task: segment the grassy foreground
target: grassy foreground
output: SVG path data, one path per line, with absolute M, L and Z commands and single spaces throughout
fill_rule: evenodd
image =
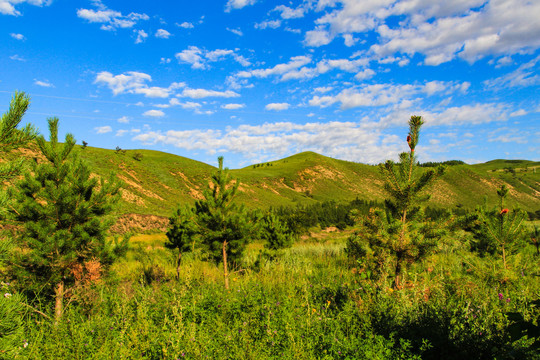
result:
M 164 235 L 147 235 L 134 237 L 127 257 L 115 265 L 113 277 L 81 283 L 71 296 L 62 322 L 58 325 L 31 310 L 26 314 L 26 339 L 17 358 L 24 359 L 419 359 L 473 359 L 540 358 L 539 354 L 527 349 L 532 342 L 526 338 L 512 342 L 509 314 L 515 311 L 531 321 L 539 314 L 530 304 L 540 296 L 538 261 L 530 247 L 511 257 L 511 270 L 504 271 L 497 260 L 477 257 L 447 241 L 440 244 L 438 254 L 411 268 L 405 287 L 394 291 L 386 280 L 372 280 L 359 265 L 349 260 L 344 252 L 344 234 L 335 234 L 297 244 L 273 261 L 256 262 L 261 244 L 252 244 L 244 268 L 231 276 L 231 291 L 224 291 L 220 268 L 200 259 L 200 254 L 186 255 L 179 280 L 175 279 L 175 255 L 163 247 Z M 42 310 L 50 308 L 49 304 L 32 304 Z

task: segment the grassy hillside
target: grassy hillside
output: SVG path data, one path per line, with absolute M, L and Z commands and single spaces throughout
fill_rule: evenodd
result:
M 236 200 L 251 208 L 267 208 L 271 206 L 292 206 L 330 200 L 349 201 L 355 198 L 370 200 L 380 200 L 384 199 L 383 180 L 377 166 L 373 166 L 334 159 L 311 152 L 305 152 L 286 158 L 266 163 L 253 165 L 240 169 L 231 170 L 232 175 L 240 181 L 240 194 Z M 147 215 L 169 216 L 179 203 L 192 203 L 202 196 L 202 192 L 216 168 L 210 165 L 182 157 L 157 151 L 141 150 L 116 151 L 90 147 L 83 149 L 78 145 L 77 154 L 89 163 L 97 176 L 105 176 L 113 172 L 126 184 L 117 211 L 118 215 L 133 213 Z M 430 205 L 449 208 L 460 206 L 471 208 L 483 202 L 486 196 L 489 204 L 496 204 L 496 189 L 506 183 L 510 189 L 509 206 L 518 206 L 529 211 L 540 210 L 540 162 L 516 160 L 495 160 L 483 164 L 448 166 L 446 172 L 430 190 L 432 197 Z M 39 157 L 35 151 L 28 151 L 24 154 L 29 157 Z

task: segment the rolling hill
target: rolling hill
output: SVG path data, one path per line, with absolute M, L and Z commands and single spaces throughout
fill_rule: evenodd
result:
M 268 208 L 272 206 L 292 206 L 330 200 L 341 202 L 349 201 L 357 197 L 366 200 L 380 200 L 384 199 L 383 180 L 378 167 L 335 159 L 311 152 L 304 152 L 284 159 L 253 165 L 240 169 L 231 170 L 231 174 L 240 181 L 240 193 L 237 199 L 249 208 Z M 80 157 L 89 163 L 96 176 L 106 176 L 112 172 L 125 184 L 116 214 L 123 218 L 124 222 L 147 223 L 158 222 L 162 224 L 179 203 L 193 203 L 202 197 L 202 192 L 216 168 L 210 165 L 186 158 L 157 151 L 143 150 L 116 151 L 90 147 L 84 148 L 78 146 L 77 151 Z M 445 173 L 430 189 L 432 196 L 430 206 L 449 208 L 458 207 L 473 208 L 487 199 L 489 204 L 496 204 L 496 189 L 506 183 L 510 190 L 509 204 L 532 212 L 540 210 L 540 162 L 521 160 L 495 160 L 481 164 L 448 166 Z M 24 156 L 38 158 L 37 152 L 28 150 Z

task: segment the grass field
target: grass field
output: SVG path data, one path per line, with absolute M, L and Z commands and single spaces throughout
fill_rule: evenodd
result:
M 516 341 L 511 340 L 509 314 L 517 311 L 533 322 L 538 313 L 530 305 L 540 294 L 538 260 L 530 246 L 512 257 L 510 270 L 502 272 L 500 260 L 475 257 L 460 245 L 459 234 L 440 242 L 437 253 L 409 269 L 405 286 L 398 290 L 392 289 L 389 280 L 369 278 L 358 262 L 347 257 L 344 248 L 348 232 L 325 232 L 304 239 L 272 261 L 265 261 L 255 266 L 262 243 L 251 243 L 243 267 L 231 275 L 231 290 L 224 290 L 221 268 L 202 259 L 200 253 L 185 254 L 179 280 L 175 278 L 175 254 L 163 247 L 164 234 L 138 235 L 131 239 L 131 247 L 125 259 L 114 265 L 112 276 L 77 288 L 71 295 L 62 323 L 55 325 L 37 313 L 27 312 L 25 342 L 16 358 L 33 359 L 419 359 L 470 359 L 539 358 L 539 354 L 527 349 L 531 342 L 526 338 Z M 32 306 L 48 308 L 45 303 Z

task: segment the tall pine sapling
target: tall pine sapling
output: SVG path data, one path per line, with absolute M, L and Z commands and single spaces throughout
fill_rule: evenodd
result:
M 86 263 L 98 261 L 104 271 L 122 251 L 106 241 L 106 233 L 112 222 L 104 217 L 111 212 L 113 204 L 119 196 L 120 184 L 112 176 L 106 181 L 92 176 L 89 166 L 71 154 L 75 144 L 72 134 L 67 134 L 63 144 L 58 142 L 58 118 L 49 119 L 50 141 L 46 141 L 43 136 L 37 137 L 37 144 L 46 161 L 33 164 L 32 171 L 26 173 L 24 179 L 18 183 L 13 208 L 16 220 L 20 222 L 23 228 L 17 239 L 21 250 L 17 254 L 21 272 L 18 278 L 22 281 L 26 280 L 28 285 L 40 286 L 55 296 L 55 316 L 58 322 L 62 316 L 64 294 L 74 282 L 74 270 L 84 268 Z
M 24 311 L 24 303 L 21 295 L 12 291 L 9 283 L 2 277 L 0 284 L 0 358 L 16 358 L 21 348 L 24 331 L 23 317 Z M 0 153 L 5 154 L 24 146 L 35 137 L 35 130 L 30 124 L 21 129 L 18 128 L 30 102 L 29 97 L 22 92 L 16 92 L 12 98 L 8 111 L 1 116 L 0 123 Z M 0 186 L 6 182 L 19 175 L 24 164 L 22 159 L 17 161 L 0 162 Z M 12 249 L 12 241 L 2 236 L 0 240 L 0 269 L 4 268 L 10 257 Z M 8 214 L 8 210 L 11 198 L 5 190 L 0 187 L 0 219 Z
M 196 236 L 198 233 L 198 228 L 194 218 L 195 215 L 191 208 L 180 206 L 169 220 L 169 228 L 166 233 L 168 241 L 165 243 L 165 247 L 172 250 L 178 249 L 177 265 L 176 269 L 177 279 L 180 279 L 180 269 L 182 254 L 188 252 L 192 252 L 195 247 Z
M 497 192 L 499 199 L 499 206 L 489 210 L 486 205 L 477 209 L 478 221 L 478 225 L 473 230 L 474 241 L 473 248 L 483 254 L 501 254 L 504 269 L 507 269 L 507 256 L 515 251 L 524 244 L 527 236 L 525 225 L 527 218 L 527 212 L 520 210 L 511 210 L 505 207 L 505 201 L 508 194 L 508 188 L 504 184 Z
M 240 183 L 236 180 L 232 179 L 227 168 L 223 169 L 223 157 L 218 157 L 219 166 L 217 172 L 212 176 L 210 185 L 203 193 L 204 199 L 195 202 L 195 213 L 201 237 L 201 242 L 212 259 L 218 263 L 222 261 L 223 265 L 225 288 L 229 289 L 229 265 L 237 266 L 242 258 L 244 250 L 252 235 L 253 226 L 243 206 L 237 206 L 233 201 Z
M 371 255 L 382 265 L 389 262 L 389 266 L 393 266 L 394 278 L 393 284 L 397 289 L 401 286 L 405 270 L 409 264 L 419 261 L 427 255 L 435 245 L 434 239 L 437 237 L 437 233 L 433 228 L 431 223 L 424 221 L 420 204 L 428 200 L 430 196 L 423 193 L 428 185 L 432 183 L 435 178 L 443 173 L 443 168 L 424 170 L 419 165 L 415 153 L 415 149 L 419 140 L 420 129 L 424 122 L 420 116 L 412 116 L 409 121 L 409 133 L 407 137 L 407 141 L 410 151 L 401 153 L 399 157 L 400 161 L 396 162 L 389 160 L 385 163 L 380 165 L 380 170 L 385 179 L 384 188 L 389 196 L 385 201 L 386 211 L 372 211 L 364 222 L 364 232 L 358 235 L 368 240 L 371 249 L 360 252 Z
M 266 249 L 274 250 L 278 250 L 287 248 L 291 247 L 294 241 L 294 237 L 292 233 L 285 222 L 284 222 L 274 213 L 270 212 L 263 218 L 261 230 L 261 237 L 266 241 L 264 245 Z

